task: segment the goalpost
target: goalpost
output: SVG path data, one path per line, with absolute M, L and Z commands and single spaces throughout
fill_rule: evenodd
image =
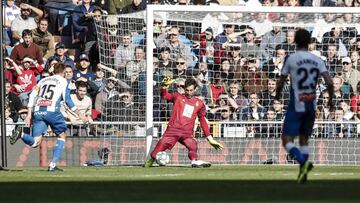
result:
M 320 7 L 259 7 L 255 8 L 238 6 L 168 6 L 148 5 L 145 12 L 124 15 L 104 16 L 97 26 L 100 60 L 107 77 L 113 76 L 122 81 L 115 85 L 121 95 L 111 97 L 104 107 L 107 111 L 101 117 L 100 134 L 104 136 L 102 145 L 110 149 L 109 165 L 136 165 L 143 164 L 152 148 L 166 128 L 166 123 L 173 107 L 159 98 L 159 87 L 162 77 L 171 76 L 177 79 L 171 90 L 177 92 L 183 81 L 176 70 L 178 60 L 184 60 L 187 67 L 186 75 L 196 78 L 203 83 L 202 89 L 208 93 L 199 92 L 209 108 L 209 121 L 213 136 L 225 145 L 225 150 L 221 152 L 216 151 L 209 146 L 197 127 L 195 136 L 198 141 L 198 158 L 217 164 L 231 164 L 292 163 L 282 146 L 280 140 L 282 117 L 272 120 L 267 110 L 277 107 L 265 95 L 270 80 L 277 76 L 281 67 L 282 51 L 290 55 L 294 50 L 292 31 L 301 26 L 311 31 L 317 44 L 313 52 L 326 60 L 326 56 L 330 53 L 329 46 L 335 45 L 340 66 L 336 63 L 333 75 L 341 68 L 341 59 L 351 55 L 351 46 L 356 46 L 357 36 L 360 31 L 359 20 L 360 11 L 358 8 Z M 354 121 L 341 122 L 319 119 L 313 136 L 310 140 L 310 158 L 317 164 L 360 164 L 360 142 L 358 142 L 358 122 Z M 227 99 L 216 98 L 216 89 L 223 88 L 228 94 L 231 81 L 236 81 L 245 102 L 249 102 L 250 94 L 254 92 L 263 97 L 257 102 L 265 109 L 256 115 L 245 113 L 246 104 L 238 109 Z M 161 52 L 166 52 L 172 39 L 174 33 L 183 46 L 179 49 L 170 49 L 170 65 L 163 65 L 154 72 L 153 67 L 163 61 Z M 170 154 L 171 159 L 170 164 L 188 164 L 187 151 L 182 145 L 177 144 Z M 232 37 L 223 37 L 222 43 L 215 44 L 210 40 L 206 40 L 206 36 L 211 34 L 215 37 L 227 29 L 235 29 Z M 225 59 L 229 59 L 231 75 L 226 70 Z M 129 96 L 131 105 L 124 105 L 124 95 Z M 279 105 L 286 106 L 289 98 L 285 96 Z M 205 65 L 198 62 L 207 64 L 207 76 L 202 74 Z M 335 124 L 339 124 L 342 134 L 337 133 Z M 229 102 L 215 110 L 219 102 Z M 344 133 L 344 126 L 351 128 L 350 132 Z M 348 35 L 346 37 L 337 35 L 346 31 Z M 278 30 L 271 33 L 274 25 Z M 133 50 L 133 55 L 129 54 L 128 50 Z M 145 60 L 140 60 L 143 53 Z M 233 57 L 240 53 L 240 57 Z M 130 39 L 132 43 L 125 42 Z

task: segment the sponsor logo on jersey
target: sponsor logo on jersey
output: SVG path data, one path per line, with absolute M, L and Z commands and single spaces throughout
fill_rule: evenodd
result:
M 315 100 L 316 99 L 316 95 L 313 93 L 304 93 L 300 95 L 299 96 L 299 101 L 304 102 L 311 102 Z
M 45 111 L 37 111 L 39 112 L 35 112 L 34 115 L 39 115 L 43 116 L 47 115 L 47 112 Z
M 37 106 L 51 106 L 52 105 L 52 101 L 50 100 L 40 100 L 37 102 Z

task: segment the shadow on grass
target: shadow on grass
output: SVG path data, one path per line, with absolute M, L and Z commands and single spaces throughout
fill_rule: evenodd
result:
M 360 180 L 343 180 L 339 181 L 335 180 L 323 181 L 316 180 L 310 181 L 306 184 L 300 185 L 293 181 L 257 181 L 244 180 L 228 181 L 224 180 L 220 181 L 205 181 L 180 180 L 172 181 L 167 180 L 165 181 L 136 181 L 76 182 L 14 182 L 0 183 L 0 194 L 5 194 L 0 197 L 1 202 L 91 202 L 188 202 L 239 202 L 243 201 L 260 202 L 286 202 L 290 201 L 303 202 L 360 202 L 360 197 L 358 190 L 360 184 Z

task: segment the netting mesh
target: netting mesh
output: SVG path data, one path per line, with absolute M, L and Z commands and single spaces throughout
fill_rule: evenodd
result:
M 324 60 L 334 80 L 336 93 L 335 104 L 341 111 L 331 111 L 327 105 L 328 94 L 323 81 L 319 81 L 317 90 L 318 102 L 317 121 L 334 121 L 334 123 L 319 124 L 314 127 L 311 149 L 315 154 L 314 161 L 321 163 L 353 164 L 359 161 L 359 153 L 349 153 L 356 151 L 358 134 L 357 123 L 340 124 L 335 122 L 357 121 L 359 117 L 357 113 L 358 93 L 357 85 L 360 77 L 351 77 L 344 69 L 344 63 L 349 62 L 353 70 L 360 71 L 359 52 L 360 48 L 359 25 L 359 14 L 347 13 L 336 14 L 322 13 L 318 14 L 265 12 L 252 13 L 240 12 L 200 12 L 183 11 L 169 12 L 154 12 L 153 25 L 153 42 L 149 43 L 153 49 L 153 67 L 146 67 L 145 53 L 146 49 L 146 13 L 138 13 L 129 15 L 105 16 L 97 26 L 99 44 L 100 60 L 108 77 L 113 76 L 117 80 L 111 96 L 108 95 L 103 107 L 102 122 L 126 122 L 126 124 L 112 126 L 112 131 L 105 130 L 110 126 L 104 125 L 105 142 L 112 146 L 112 164 L 139 164 L 145 161 L 145 133 L 144 124 L 146 112 L 146 83 L 146 68 L 151 68 L 153 72 L 153 119 L 156 132 L 153 136 L 160 137 L 172 112 L 172 103 L 168 103 L 160 97 L 160 84 L 163 78 L 167 76 L 174 78 L 176 82 L 170 87 L 169 92 L 184 92 L 183 85 L 187 77 L 194 77 L 198 83 L 197 96 L 202 99 L 207 106 L 207 115 L 213 135 L 225 143 L 227 150 L 221 154 L 214 151 L 203 141 L 200 127 L 195 128 L 195 137 L 199 138 L 199 158 L 219 163 L 261 163 L 272 158 L 280 163 L 287 162 L 285 152 L 280 145 L 281 123 L 285 116 L 284 112 L 289 102 L 289 83 L 285 86 L 283 98 L 279 101 L 274 100 L 276 82 L 284 62 L 285 57 L 296 50 L 294 39 L 296 29 L 304 28 L 311 32 L 313 38 L 309 50 Z M 188 163 L 186 149 L 177 144 L 172 153 L 172 163 Z M 134 159 L 122 160 L 123 146 L 127 149 L 126 153 L 135 153 Z M 127 143 L 130 147 L 123 144 L 125 138 L 133 141 Z M 126 95 L 130 102 L 126 103 Z

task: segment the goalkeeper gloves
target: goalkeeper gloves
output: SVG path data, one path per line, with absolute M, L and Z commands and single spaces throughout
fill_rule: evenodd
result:
M 164 88 L 168 88 L 171 84 L 175 82 L 175 80 L 170 77 L 165 77 L 162 81 L 161 85 L 163 89 Z
M 219 150 L 223 150 L 223 148 L 224 148 L 222 144 L 213 139 L 213 138 L 212 136 L 208 136 L 207 139 L 210 145 L 214 147 L 216 150 L 221 149 Z

